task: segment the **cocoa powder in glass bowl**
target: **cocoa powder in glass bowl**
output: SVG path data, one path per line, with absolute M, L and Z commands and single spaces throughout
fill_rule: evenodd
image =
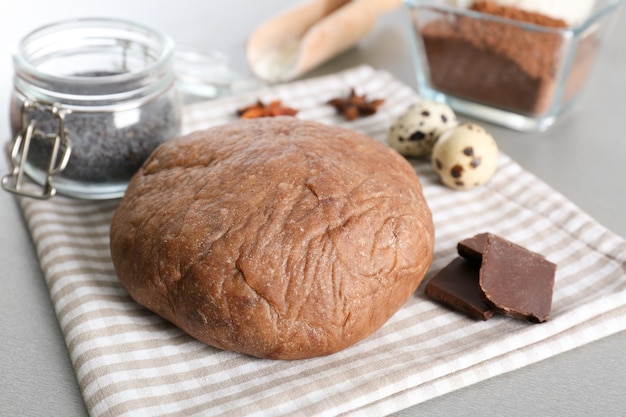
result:
M 609 31 L 620 0 L 599 0 L 588 18 L 578 23 L 567 23 L 563 20 L 509 6 L 502 6 L 486 1 L 474 2 L 469 8 L 451 7 L 448 2 L 429 0 L 407 0 L 411 28 L 414 34 L 414 53 L 418 90 L 424 98 L 444 102 L 460 113 L 522 131 L 542 131 L 552 125 L 558 117 L 572 106 L 587 78 L 601 40 Z
M 456 21 L 436 20 L 424 26 L 421 31 L 430 68 L 431 81 L 435 87 L 443 91 L 499 107 L 530 114 L 541 114 L 547 111 L 552 102 L 559 70 L 561 66 L 563 39 L 558 33 L 527 30 L 521 27 L 495 21 L 488 21 L 459 17 Z M 552 28 L 567 28 L 565 21 L 506 6 L 499 6 L 489 2 L 479 2 L 470 6 L 471 10 Z M 587 54 L 576 61 L 576 65 L 588 66 L 594 54 Z

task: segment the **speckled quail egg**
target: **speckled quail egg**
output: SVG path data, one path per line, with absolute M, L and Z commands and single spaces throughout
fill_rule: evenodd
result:
M 495 140 L 483 127 L 470 123 L 465 123 L 446 132 L 440 137 L 433 149 L 431 161 L 434 168 L 445 185 L 451 188 L 459 190 L 470 189 L 485 183 L 489 181 L 497 169 L 498 157 L 498 148 Z
M 412 106 L 392 124 L 388 132 L 387 141 L 390 146 L 395 149 L 403 155 L 410 157 L 421 157 L 430 155 L 436 141 L 443 132 L 459 124 L 452 109 L 444 104 L 428 100 L 424 100 Z

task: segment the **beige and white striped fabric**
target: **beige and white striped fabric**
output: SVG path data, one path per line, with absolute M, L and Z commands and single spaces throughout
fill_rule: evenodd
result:
M 414 161 L 436 223 L 436 254 L 432 271 L 442 268 L 455 254 L 456 241 L 479 232 L 491 231 L 541 253 L 558 265 L 552 319 L 538 325 L 498 316 L 486 322 L 471 320 L 427 300 L 419 290 L 381 329 L 359 344 L 328 357 L 290 362 L 262 360 L 209 348 L 136 304 L 118 283 L 108 254 L 108 228 L 117 201 L 89 202 L 56 197 L 47 202 L 24 199 L 20 202 L 32 236 L 86 404 L 92 416 L 169 416 L 226 415 L 238 416 L 383 415 L 562 352 L 626 328 L 626 241 L 612 234 L 548 186 L 502 154 L 498 173 L 488 185 L 466 192 L 456 192 L 440 186 L 427 161 Z M 302 81 L 187 108 L 185 126 L 188 131 L 232 120 L 235 109 L 258 99 L 278 99 L 301 110 L 298 117 L 348 126 L 383 141 L 390 123 L 419 97 L 387 73 L 360 66 L 335 75 Z M 332 97 L 347 93 L 352 86 L 371 97 L 388 99 L 377 115 L 352 122 L 342 121 L 325 102 Z

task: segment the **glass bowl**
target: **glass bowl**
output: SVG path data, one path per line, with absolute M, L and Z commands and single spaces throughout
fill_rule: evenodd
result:
M 562 27 L 556 27 L 553 19 L 543 19 L 540 24 L 505 17 L 463 7 L 463 1 L 404 0 L 413 41 L 413 50 L 419 94 L 425 98 L 444 102 L 460 113 L 520 131 L 543 131 L 552 125 L 560 115 L 570 108 L 579 96 L 594 62 L 598 48 L 609 32 L 623 0 L 590 0 L 587 18 L 567 23 Z M 572 9 L 568 3 L 566 9 L 571 15 Z

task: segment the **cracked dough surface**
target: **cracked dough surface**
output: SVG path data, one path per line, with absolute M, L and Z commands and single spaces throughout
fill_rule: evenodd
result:
M 119 280 L 135 300 L 210 346 L 264 358 L 295 359 L 326 355 L 345 348 L 361 340 L 383 325 L 413 294 L 431 264 L 434 236 L 431 214 L 422 194 L 420 182 L 410 164 L 397 152 L 352 130 L 286 117 L 239 121 L 190 134 L 160 146 L 132 179 L 111 224 L 111 254 Z

